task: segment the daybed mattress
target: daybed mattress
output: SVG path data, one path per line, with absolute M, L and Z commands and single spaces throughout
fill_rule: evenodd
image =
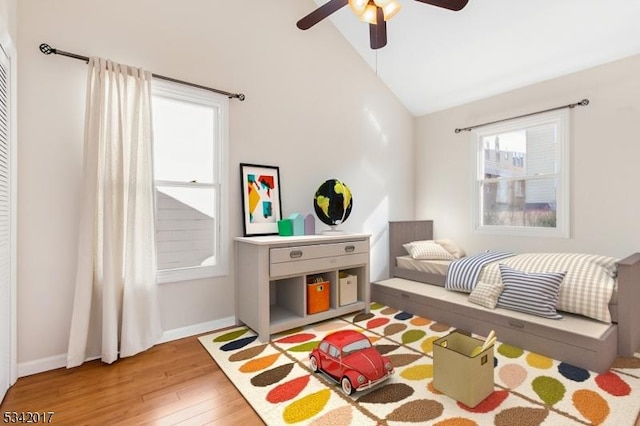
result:
M 450 260 L 417 260 L 408 255 L 403 256 L 397 256 L 396 261 L 397 267 L 404 269 L 421 272 L 446 276 L 448 267 L 451 262 Z M 611 312 L 613 317 L 617 318 L 616 306 L 617 304 L 617 282 L 616 280 L 613 290 L 611 298 L 609 303 Z
M 397 257 L 397 266 L 401 268 L 442 275 L 446 275 L 448 267 L 451 262 L 450 260 L 415 260 L 410 255 Z

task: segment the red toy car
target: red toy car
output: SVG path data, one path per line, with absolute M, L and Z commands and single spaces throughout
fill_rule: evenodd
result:
M 328 335 L 320 343 L 309 355 L 311 368 L 314 372 L 321 371 L 340 384 L 344 393 L 350 395 L 357 390 L 367 389 L 389 378 L 393 372 L 393 367 L 389 359 L 378 352 L 372 345 L 369 339 L 363 334 L 354 330 L 341 330 Z

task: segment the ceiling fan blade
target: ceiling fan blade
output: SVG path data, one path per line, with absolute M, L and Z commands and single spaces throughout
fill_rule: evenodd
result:
M 377 24 L 369 24 L 370 34 L 370 45 L 371 49 L 378 49 L 384 47 L 387 43 L 387 39 L 386 22 L 384 19 L 384 14 L 381 8 L 377 7 L 377 13 L 376 20 Z
M 308 29 L 330 15 L 348 4 L 348 0 L 331 0 L 329 1 L 312 12 L 299 20 L 296 25 L 299 29 L 304 30 Z
M 416 0 L 416 1 L 447 9 L 455 11 L 459 11 L 467 5 L 468 0 Z

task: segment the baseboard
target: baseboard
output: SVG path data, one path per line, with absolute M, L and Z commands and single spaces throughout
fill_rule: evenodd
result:
M 157 343 L 160 344 L 183 338 L 192 336 L 232 326 L 236 324 L 235 316 L 221 319 L 165 331 Z M 32 361 L 18 363 L 18 377 L 23 377 L 60 368 L 66 367 L 67 359 L 67 353 L 53 356 Z M 97 359 L 100 357 L 91 357 L 86 361 Z
M 22 363 L 18 363 L 18 377 L 23 377 L 31 375 L 64 367 L 66 366 L 67 357 L 66 353 L 54 356 Z
M 196 324 L 171 330 L 165 331 L 158 342 L 158 344 L 193 336 L 232 326 L 236 324 L 235 316 L 221 319 L 204 323 Z

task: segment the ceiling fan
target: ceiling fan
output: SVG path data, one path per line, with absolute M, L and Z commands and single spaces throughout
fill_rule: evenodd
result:
M 307 15 L 297 22 L 297 27 L 305 31 L 348 4 L 354 13 L 363 21 L 369 23 L 370 41 L 370 45 L 371 49 L 378 49 L 384 47 L 387 43 L 386 21 L 390 19 L 397 14 L 401 7 L 397 0 L 330 0 Z M 415 0 L 419 2 L 455 11 L 459 11 L 466 6 L 469 0 Z

